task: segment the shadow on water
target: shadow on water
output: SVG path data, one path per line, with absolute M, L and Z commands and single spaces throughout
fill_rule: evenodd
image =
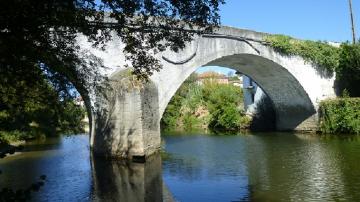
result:
M 16 155 L 0 160 L 0 167 L 3 172 L 0 176 L 0 190 L 5 187 L 13 188 L 14 190 L 23 189 L 27 187 L 37 180 L 40 175 L 46 174 L 47 178 L 45 185 L 39 192 L 33 194 L 32 201 L 141 201 L 174 201 L 171 194 L 163 183 L 162 176 L 162 162 L 160 154 L 154 155 L 143 163 L 137 163 L 125 161 L 112 161 L 107 159 L 91 158 L 88 140 L 88 135 L 79 135 L 70 137 L 50 138 L 44 141 L 33 141 L 25 145 L 24 151 Z
M 360 154 L 360 136 L 322 136 L 293 133 L 259 133 L 246 135 L 221 136 L 211 135 L 177 135 L 171 134 L 163 136 L 165 155 L 156 154 L 143 163 L 105 160 L 91 157 L 88 141 L 88 136 L 78 136 L 63 138 L 57 146 L 54 139 L 39 145 L 40 149 L 33 146 L 36 152 L 25 152 L 0 160 L 0 168 L 4 171 L 0 176 L 0 188 L 7 187 L 17 189 L 30 186 L 42 173 L 47 175 L 45 184 L 40 191 L 33 194 L 33 201 L 174 201 L 174 197 L 180 201 L 320 201 L 359 201 L 360 197 L 359 187 L 360 183 L 360 165 L 358 161 Z M 44 150 L 45 145 L 54 145 Z M 165 181 L 171 191 L 165 185 Z
M 149 201 L 174 201 L 171 194 L 168 190 L 166 185 L 163 185 L 162 174 L 162 163 L 160 154 L 156 154 L 147 159 L 145 163 L 139 163 L 127 161 L 116 160 L 110 161 L 107 159 L 92 157 L 91 161 L 92 165 L 93 183 L 93 193 L 92 200 L 95 201 Z

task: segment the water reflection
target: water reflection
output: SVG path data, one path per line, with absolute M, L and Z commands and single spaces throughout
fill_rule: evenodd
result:
M 164 181 L 168 184 L 175 197 L 181 201 L 206 201 L 210 200 L 219 201 L 337 201 L 360 201 L 358 185 L 360 180 L 360 166 L 357 162 L 360 155 L 360 139 L 353 136 L 348 138 L 341 137 L 317 136 L 294 134 L 272 133 L 241 136 L 207 136 L 201 135 L 185 136 L 177 135 L 165 136 L 166 150 L 172 158 L 165 160 L 163 168 Z M 197 195 L 188 195 L 191 191 Z
M 246 138 L 238 138 L 238 136 L 214 136 L 194 135 L 190 136 L 165 136 L 165 149 L 171 156 L 163 161 L 163 172 L 164 180 L 168 185 L 175 198 L 180 201 L 247 201 L 251 200 L 251 188 L 248 182 L 249 180 L 246 171 L 246 150 L 245 146 Z
M 248 167 L 250 183 L 256 189 L 253 196 L 254 200 L 277 200 L 288 201 L 301 200 L 308 201 L 312 200 L 323 201 L 332 201 L 346 198 L 346 193 L 343 188 L 344 183 L 339 163 L 339 151 L 333 148 L 330 144 L 320 141 L 319 138 L 311 138 L 311 136 L 289 136 L 278 134 L 271 137 L 259 136 L 252 136 L 251 140 L 248 145 Z M 261 152 L 254 150 L 260 148 Z
M 40 192 L 33 195 L 33 201 L 175 201 L 227 201 L 360 201 L 360 164 L 358 163 L 360 155 L 360 136 L 341 137 L 301 135 L 275 133 L 233 136 L 183 135 L 176 135 L 164 136 L 166 157 L 162 159 L 159 155 L 155 155 L 144 164 L 120 161 L 110 161 L 102 159 L 91 158 L 87 135 L 53 139 L 28 145 L 23 153 L 0 160 L 0 168 L 4 171 L 0 176 L 0 190 L 3 186 L 16 188 L 27 187 L 37 180 L 40 175 L 47 174 L 47 179 Z
M 86 134 L 77 136 L 62 138 L 50 138 L 45 141 L 35 142 L 28 143 L 20 154 L 14 155 L 0 160 L 0 167 L 3 172 L 0 176 L 0 188 L 9 187 L 16 189 L 25 188 L 38 180 L 39 176 L 45 174 L 47 177 L 45 184 L 40 190 L 40 192 L 35 193 L 31 196 L 33 201 L 86 201 L 90 200 L 91 186 L 92 181 L 91 176 L 91 170 L 89 158 L 88 137 Z
M 144 163 L 138 163 L 123 161 L 112 161 L 96 158 L 92 158 L 94 192 L 93 201 L 135 201 L 139 202 L 146 201 L 163 201 L 163 190 L 161 168 L 161 159 L 160 155 L 154 155 Z

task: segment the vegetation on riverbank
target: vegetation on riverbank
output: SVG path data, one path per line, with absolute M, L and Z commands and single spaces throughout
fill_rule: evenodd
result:
M 360 43 L 353 44 L 345 43 L 341 45 L 340 56 L 339 66 L 336 69 L 336 73 L 339 91 L 341 92 L 345 89 L 346 89 L 350 97 L 360 97 L 360 87 L 359 89 L 360 83 Z
M 0 142 L 7 143 L 39 137 L 49 136 L 61 133 L 76 133 L 83 132 L 83 125 L 82 121 L 85 115 L 85 109 L 82 107 L 75 104 L 73 99 L 61 97 L 48 81 L 44 78 L 37 80 L 36 83 L 31 82 L 31 86 L 27 80 L 18 80 L 13 83 L 13 78 L 9 77 L 2 77 L 0 84 Z
M 196 74 L 192 74 L 177 91 L 168 105 L 161 121 L 162 129 L 167 130 L 186 130 L 203 129 L 226 130 L 238 130 L 248 128 L 250 123 L 250 118 L 246 116 L 243 107 L 243 96 L 241 88 L 228 84 L 221 84 L 210 81 L 204 81 L 200 86 L 196 81 Z
M 325 134 L 338 134 L 343 133 L 360 134 L 360 98 L 352 98 L 347 97 L 343 98 L 339 98 L 322 101 L 319 108 L 320 116 L 320 131 Z

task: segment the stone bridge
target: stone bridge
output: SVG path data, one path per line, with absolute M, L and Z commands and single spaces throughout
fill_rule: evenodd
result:
M 252 31 L 226 27 L 221 27 L 214 34 L 200 36 L 187 45 L 185 49 L 178 53 L 167 51 L 155 55 L 162 62 L 163 68 L 152 76 L 149 83 L 143 85 L 130 77 L 129 70 L 124 69 L 125 60 L 122 51 L 123 45 L 116 36 L 108 44 L 105 51 L 92 48 L 85 38 L 80 36 L 78 40 L 83 52 L 90 53 L 98 57 L 107 68 L 103 73 L 109 78 L 109 83 L 113 90 L 107 92 L 107 99 L 102 99 L 99 106 L 101 112 L 97 113 L 92 110 L 90 114 L 91 130 L 91 143 L 94 153 L 110 157 L 137 158 L 146 157 L 160 148 L 160 120 L 169 101 L 186 78 L 198 68 L 202 66 L 220 66 L 234 69 L 252 78 L 264 91 L 271 100 L 276 114 L 276 130 L 311 130 L 317 128 L 317 109 L 320 101 L 335 96 L 334 83 L 334 75 L 328 75 L 315 66 L 298 56 L 286 56 L 278 53 L 269 46 L 263 40 L 266 34 Z M 90 95 L 93 105 L 98 96 Z

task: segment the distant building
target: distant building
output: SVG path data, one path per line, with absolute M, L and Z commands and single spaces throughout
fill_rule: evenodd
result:
M 258 106 L 258 105 L 261 101 L 262 100 L 266 98 L 267 96 L 261 87 L 251 78 L 245 75 L 241 75 L 240 71 L 239 73 L 238 71 L 237 74 L 242 76 L 243 86 L 242 85 L 243 90 L 244 100 L 244 104 L 245 110 L 247 114 L 256 114 Z
M 209 71 L 211 72 L 205 72 L 201 74 L 198 75 L 197 79 L 197 83 L 198 85 L 202 85 L 205 81 L 219 84 L 229 84 L 229 80 L 225 75 L 217 73 L 218 72 Z

